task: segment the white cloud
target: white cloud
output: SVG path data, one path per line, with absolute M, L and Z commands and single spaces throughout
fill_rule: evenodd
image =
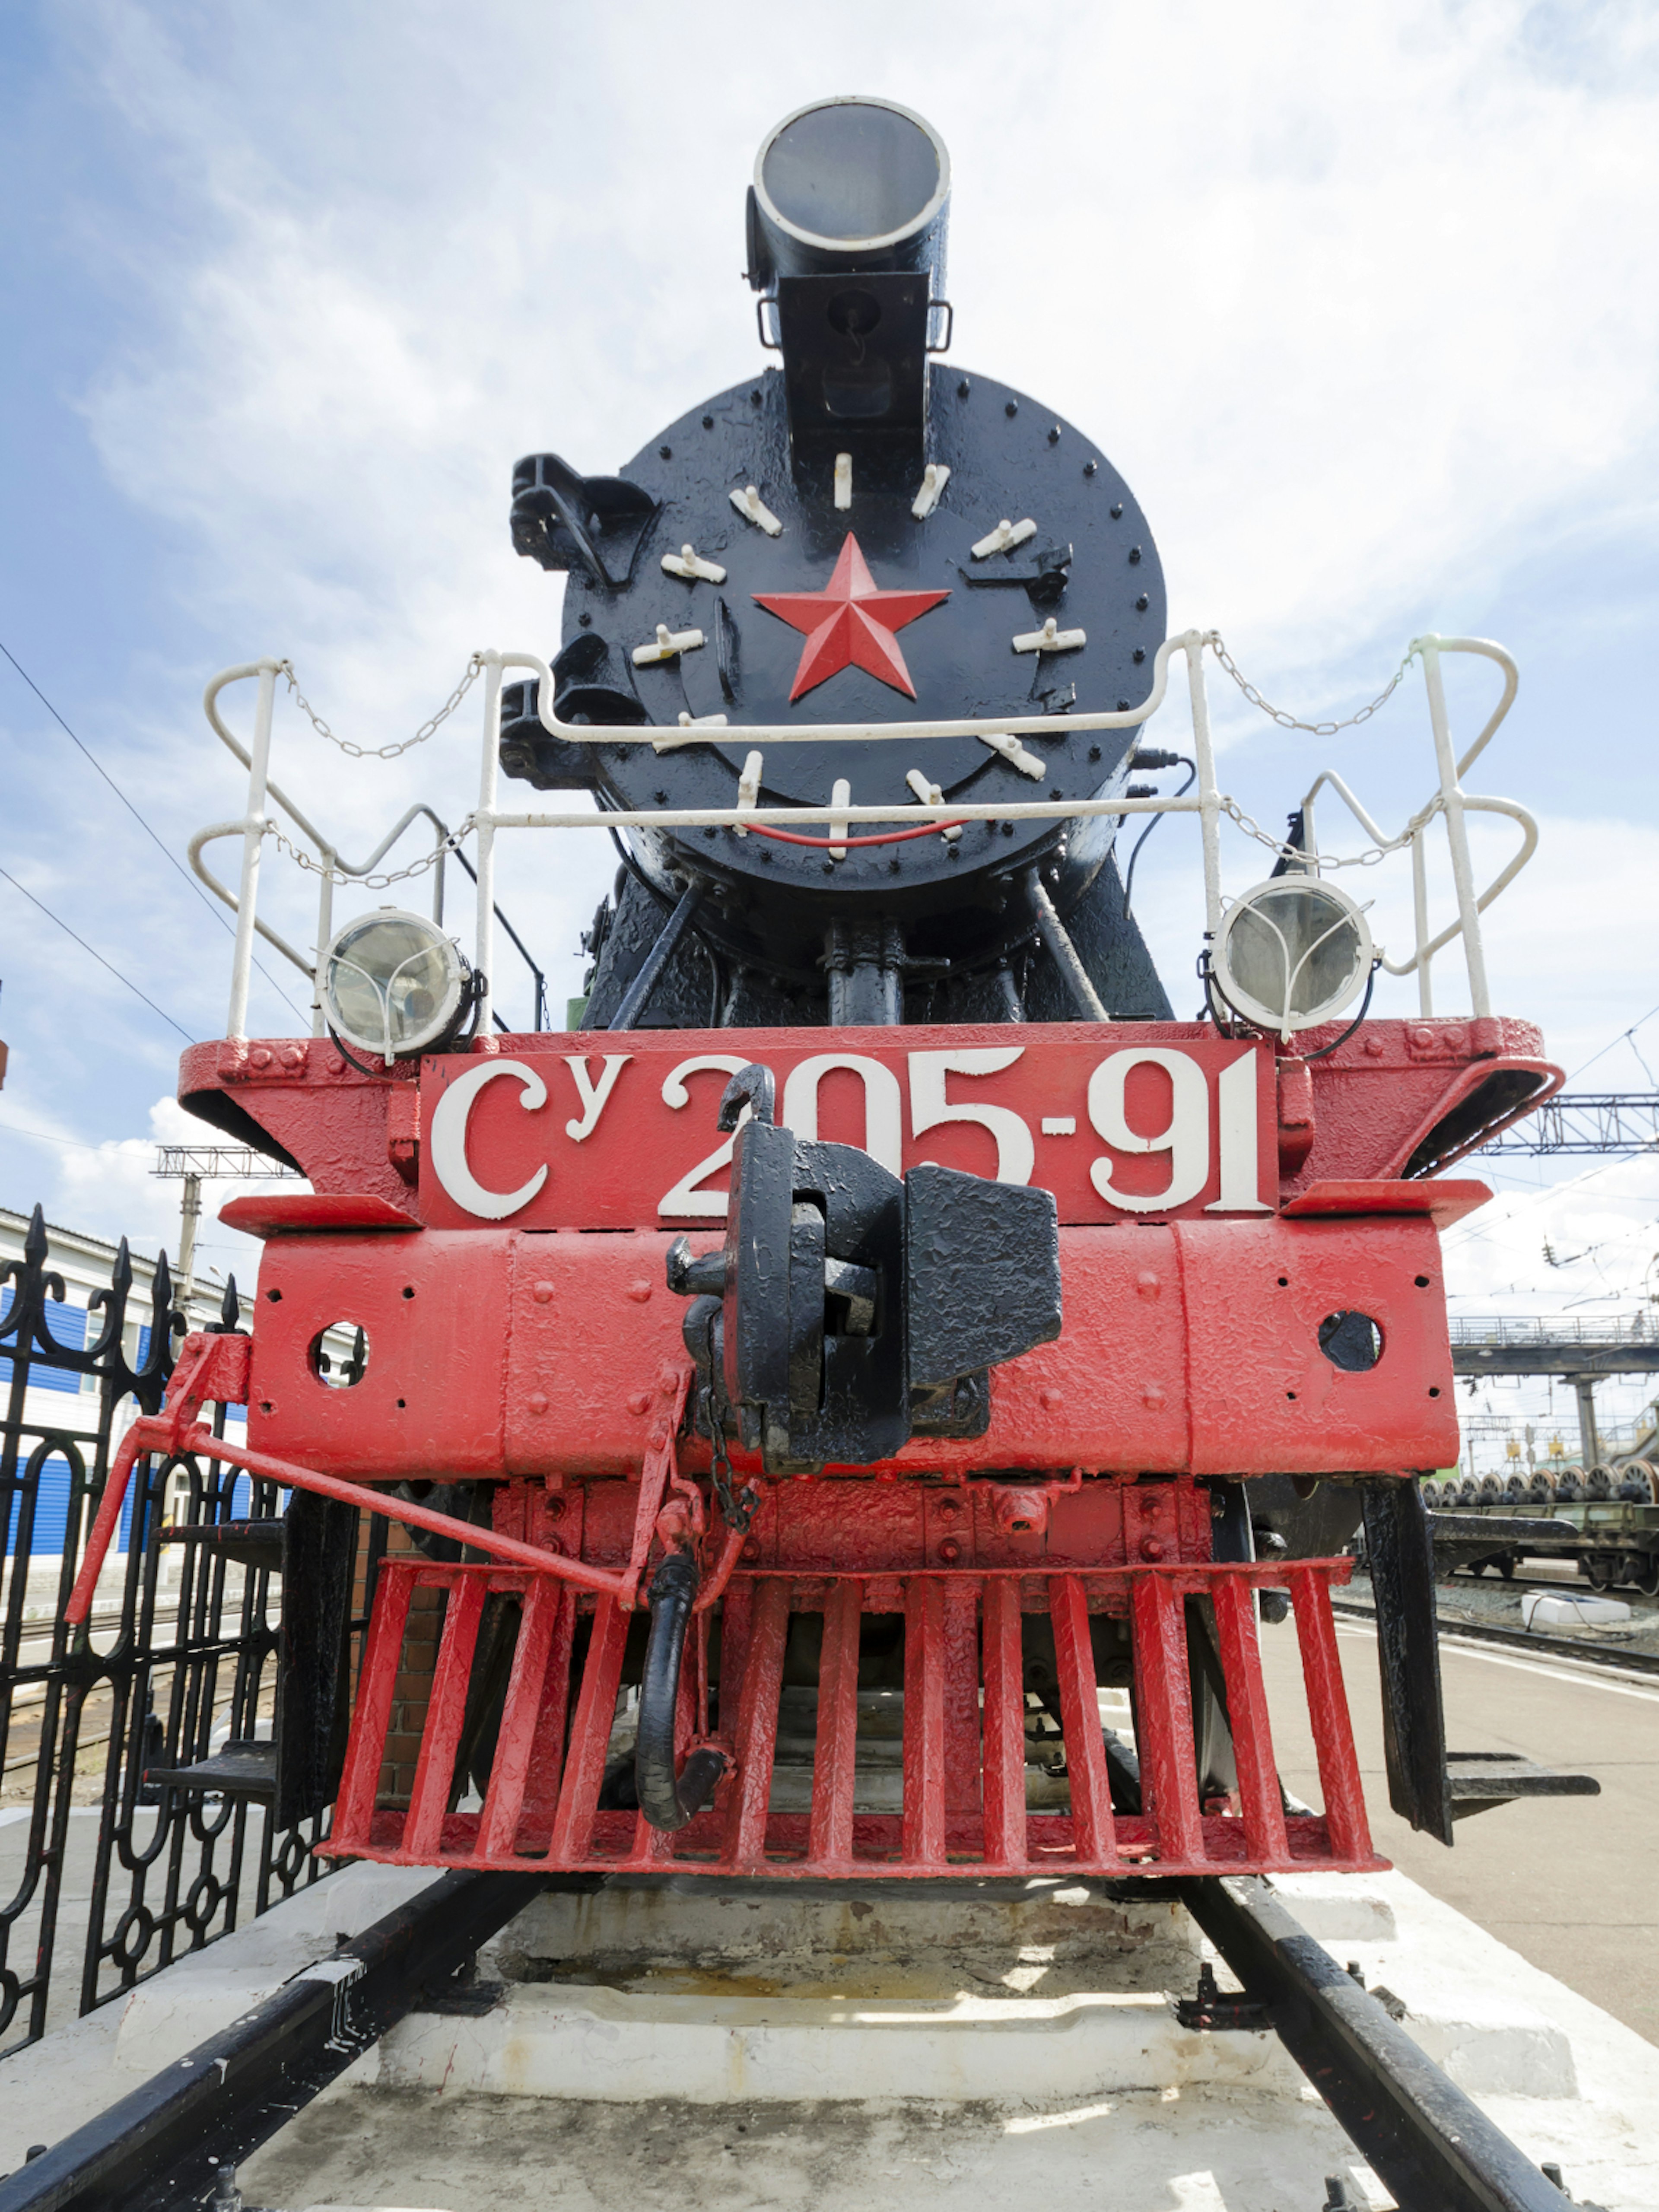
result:
M 558 587 L 507 544 L 507 473 L 515 455 L 551 445 L 586 467 L 614 467 L 684 406 L 753 368 L 751 301 L 740 282 L 742 189 L 762 131 L 801 99 L 848 81 L 920 106 L 946 135 L 956 162 L 951 278 L 962 362 L 1023 385 L 1097 435 L 1137 485 L 1165 556 L 1175 618 L 1219 623 L 1251 673 L 1298 708 L 1362 698 L 1417 627 L 1463 627 L 1511 567 L 1635 525 L 1653 505 L 1659 305 L 1649 273 L 1659 101 L 1651 11 L 1468 5 L 1067 7 L 972 4 L 778 9 L 745 30 L 653 1 L 608 10 L 494 0 L 467 8 L 252 4 L 206 24 L 162 8 L 84 0 L 59 15 L 132 179 L 129 204 L 88 204 L 78 242 L 89 270 L 122 301 L 125 334 L 83 403 L 112 483 L 165 532 L 180 618 L 131 689 L 140 726 L 122 740 L 171 842 L 240 805 L 240 780 L 195 713 L 204 663 L 287 652 L 334 726 L 370 744 L 405 734 L 448 689 L 473 645 L 552 642 Z M 1652 837 L 1640 823 L 1554 820 L 1540 859 L 1492 917 L 1499 1004 L 1544 1017 L 1553 1046 L 1589 1051 L 1648 999 Z M 283 709 L 277 773 L 350 845 L 368 843 L 416 794 L 465 812 L 477 749 L 470 708 L 428 745 L 395 765 L 343 763 Z M 580 974 L 574 939 L 613 866 L 607 844 L 590 836 L 507 842 L 502 902 L 549 959 L 556 1006 Z M 1161 872 L 1185 835 L 1171 825 L 1149 848 L 1146 890 L 1179 1006 L 1188 1011 L 1194 891 Z M 1309 758 L 1257 743 L 1238 763 L 1240 796 L 1271 826 Z M 228 944 L 204 917 L 175 971 L 213 1013 Z M 269 911 L 304 946 L 313 937 L 311 890 L 271 863 Z M 1370 749 L 1384 800 L 1419 801 L 1414 742 Z

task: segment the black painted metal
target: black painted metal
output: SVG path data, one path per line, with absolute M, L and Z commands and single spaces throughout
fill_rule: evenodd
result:
M 1419 1484 L 1385 1478 L 1362 1486 L 1367 1559 L 1377 1607 L 1377 1627 L 1385 1753 L 1391 1807 L 1413 1826 L 1450 1844 L 1453 1812 L 1447 1775 L 1432 1538 Z
M 323 1826 L 315 1814 L 284 1826 L 259 1796 L 167 1790 L 146 1780 L 149 1770 L 175 1772 L 206 1759 L 222 1726 L 234 1744 L 252 1744 L 276 1695 L 279 1586 L 264 1534 L 235 1541 L 234 1522 L 275 1513 L 275 1490 L 255 1483 L 239 1513 L 236 1471 L 214 1460 L 143 1461 L 133 1477 L 130 1540 L 118 1583 L 95 1607 L 89 1632 L 68 1632 L 60 1617 L 120 1428 L 124 1404 L 158 1410 L 179 1327 L 164 1255 L 142 1315 L 125 1243 L 88 1316 L 87 1343 L 73 1348 L 52 1335 L 48 1305 L 64 1297 L 37 1208 L 21 1261 L 5 1267 L 14 1299 L 0 1326 L 0 1356 L 8 1370 L 0 1429 L 0 1522 L 12 1542 L 0 1635 L 0 1751 L 7 1801 L 28 1806 L 21 1863 L 0 1910 L 0 2048 L 15 2049 L 44 2033 L 53 1987 L 72 1974 L 85 2013 L 185 1953 L 200 1948 L 324 1872 L 310 1855 Z M 73 1958 L 61 1956 L 59 1919 L 72 1803 L 102 1804 L 86 1931 Z M 343 1643 L 349 1577 L 310 1595 L 331 1613 Z M 82 1377 L 76 1395 L 40 1393 L 45 1377 Z M 158 1540 L 168 1519 L 194 1539 L 173 1550 Z M 355 1557 L 356 1524 L 328 1540 Z M 327 1655 L 318 1649 L 302 1662 L 320 1679 Z M 384 1542 L 384 1522 L 375 1520 L 369 1553 Z M 233 1287 L 223 1326 L 236 1324 Z M 335 1726 L 332 1692 L 323 1725 Z
M 724 1253 L 693 1261 L 683 1238 L 666 1255 L 665 1278 L 672 1292 L 692 1299 L 684 1333 L 699 1373 L 698 1419 L 705 1435 L 727 1429 L 777 1473 L 835 1465 L 867 1465 L 892 1455 L 913 1434 L 982 1435 L 989 1419 L 985 1370 L 1059 1336 L 1061 1322 L 1057 1214 L 1052 1194 L 922 1164 L 900 1180 L 858 1147 L 798 1139 L 774 1122 L 773 1077 L 753 1066 L 734 1076 L 721 1102 L 720 1126 L 730 1127 L 745 1101 L 754 1114 L 737 1134 Z
M 622 471 L 653 505 L 624 579 L 603 582 L 562 531 L 520 545 L 546 565 L 569 569 L 557 690 L 562 709 L 599 724 L 726 715 L 729 727 L 673 750 L 553 742 L 532 719 L 532 686 L 504 696 L 503 767 L 543 787 L 596 787 L 605 802 L 630 809 L 732 803 L 748 744 L 744 725 L 1039 713 L 1053 716 L 1053 734 L 1024 742 L 1046 770 L 1036 782 L 974 738 L 767 747 L 762 798 L 823 805 L 843 775 L 859 802 L 887 797 L 910 805 L 906 773 L 919 769 L 948 796 L 984 800 L 1099 796 L 1125 783 L 1132 732 L 1073 733 L 1065 711 L 1075 702 L 1112 709 L 1145 698 L 1166 611 L 1156 549 L 1127 487 L 1084 436 L 1021 394 L 932 368 L 926 458 L 952 471 L 942 501 L 924 520 L 911 514 L 924 456 L 849 426 L 822 450 L 792 453 L 785 376 L 772 370 L 706 401 L 661 432 Z M 707 878 L 719 891 L 698 921 L 699 933 L 765 985 L 825 994 L 818 962 L 833 916 L 878 906 L 902 929 L 911 957 L 951 958 L 954 976 L 994 976 L 996 962 L 1034 936 L 1018 878 L 1039 858 L 1059 868 L 1054 902 L 1067 919 L 1109 856 L 1115 824 L 971 823 L 953 846 L 934 836 L 829 856 L 824 850 L 726 831 L 633 835 L 637 860 L 658 887 L 676 893 L 688 877 Z M 945 590 L 951 595 L 898 633 L 915 698 L 852 666 L 790 702 L 804 638 L 756 602 L 756 593 L 822 592 L 850 532 L 881 589 Z M 1016 654 L 1012 640 L 1053 616 L 1089 640 L 1073 654 Z M 658 627 L 702 631 L 705 643 L 659 665 L 632 665 L 631 649 L 651 641 Z M 1003 520 L 1030 517 L 1039 532 L 1018 548 L 975 562 L 970 547 Z M 686 543 L 726 570 L 726 582 L 684 581 L 660 567 Z M 775 538 L 739 517 L 729 495 L 752 483 L 784 526 Z M 853 454 L 853 506 L 832 503 L 833 447 Z M 1119 897 L 1112 902 L 1109 933 L 1141 945 Z M 600 956 L 598 988 L 619 947 Z
M 1094 984 L 1036 870 L 1028 878 L 1028 895 L 1036 917 L 1039 933 L 1073 1001 L 1075 1013 L 1082 1018 L 1103 1023 L 1109 1018 Z
M 1267 2005 L 1272 2027 L 1405 2212 L 1558 2212 L 1569 2201 L 1466 2094 L 1445 2077 L 1379 2002 L 1299 1927 L 1262 1880 L 1188 1881 L 1172 1886 L 1252 1999 Z
M 305 2105 L 417 2003 L 429 1984 L 437 1990 L 543 1887 L 596 1888 L 599 1877 L 451 1873 L 412 1903 L 386 1917 L 187 2055 L 0 2183 L 0 2212 L 176 2212 L 210 2203 L 219 2165 L 241 2160 L 277 2132 Z
M 696 883 L 685 890 L 661 927 L 655 944 L 634 977 L 608 1026 L 616 1031 L 636 1027 L 659 981 L 672 960 L 683 936 L 690 927 L 704 896 L 704 886 Z

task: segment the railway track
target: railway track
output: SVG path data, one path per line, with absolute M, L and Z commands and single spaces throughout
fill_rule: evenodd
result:
M 542 1889 L 595 1890 L 605 1876 L 449 1873 L 415 1901 L 383 1918 L 138 2088 L 0 2181 L 0 2212 L 184 2212 L 236 2198 L 234 2171 L 410 2011 L 455 2000 L 478 1950 Z M 1271 2028 L 1401 2207 L 1425 2212 L 1559 2212 L 1565 2195 L 1425 2055 L 1379 2001 L 1298 1924 L 1264 1880 L 1214 1878 L 1169 1883 L 1239 1982 L 1243 1996 L 1218 1996 L 1212 1984 L 1182 2009 L 1186 2025 Z

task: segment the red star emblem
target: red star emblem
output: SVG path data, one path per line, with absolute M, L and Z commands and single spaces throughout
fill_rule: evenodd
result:
M 895 633 L 949 597 L 949 591 L 884 591 L 878 589 L 854 536 L 848 532 L 829 583 L 823 592 L 753 595 L 757 603 L 806 635 L 790 696 L 791 703 L 849 665 L 860 667 L 913 698 L 917 696 Z

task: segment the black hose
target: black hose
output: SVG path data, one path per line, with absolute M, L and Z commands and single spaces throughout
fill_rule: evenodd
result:
M 641 1692 L 635 1766 L 638 1805 L 650 1826 L 670 1832 L 682 1828 L 702 1807 L 725 1770 L 726 1761 L 720 1751 L 707 1747 L 691 1752 L 683 1774 L 676 1775 L 675 1727 L 682 1660 L 699 1580 L 696 1561 L 689 1552 L 673 1551 L 664 1559 L 652 1581 L 648 1600 L 651 1620 Z

